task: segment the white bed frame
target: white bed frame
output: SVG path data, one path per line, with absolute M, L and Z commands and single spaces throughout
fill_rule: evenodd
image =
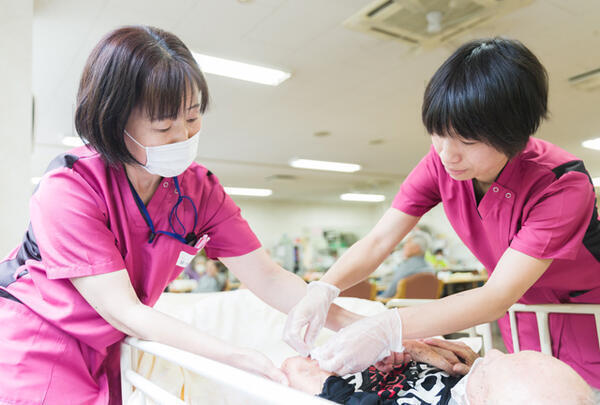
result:
M 256 375 L 210 359 L 193 354 L 160 343 L 143 341 L 128 336 L 121 347 L 121 377 L 123 404 L 127 404 L 134 387 L 157 404 L 179 405 L 186 403 L 134 371 L 132 367 L 134 363 L 134 348 L 164 359 L 215 382 L 232 387 L 236 391 L 243 392 L 254 399 L 259 399 L 265 404 L 279 404 L 284 397 L 287 405 L 322 405 L 333 404 L 333 402 L 295 390 Z M 517 332 L 516 312 L 532 312 L 536 314 L 542 352 L 551 355 L 551 343 L 548 325 L 548 314 L 553 313 L 588 314 L 594 315 L 600 344 L 600 305 L 590 304 L 555 304 L 533 305 L 515 304 L 508 310 L 512 333 L 513 346 L 516 353 L 520 350 Z M 480 336 L 482 340 L 482 355 L 493 348 L 492 341 L 491 324 L 487 323 L 466 330 L 470 336 Z M 434 301 L 423 299 L 392 299 L 387 304 L 388 308 L 412 306 Z
M 600 305 L 596 304 L 550 304 L 528 305 L 516 303 L 509 310 L 509 316 L 513 346 L 515 352 L 519 352 L 520 348 L 517 331 L 516 312 L 534 312 L 536 316 L 541 348 L 541 352 L 547 354 L 552 355 L 552 349 L 548 323 L 548 314 L 553 313 L 584 314 L 594 315 L 599 345 L 600 347 Z

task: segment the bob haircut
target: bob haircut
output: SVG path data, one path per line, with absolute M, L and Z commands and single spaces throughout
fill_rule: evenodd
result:
M 429 134 L 435 134 L 441 136 L 457 136 L 486 143 L 510 158 L 518 154 L 526 145 L 530 137 L 537 129 L 542 119 L 547 117 L 548 78 L 546 70 L 532 52 L 519 41 L 501 38 L 474 40 L 463 45 L 448 58 L 432 77 L 425 90 L 422 108 L 422 120 Z
M 175 119 L 179 114 L 182 102 L 198 92 L 201 98 L 199 111 L 203 114 L 208 105 L 209 94 L 205 79 L 197 63 L 189 50 L 179 38 L 172 34 L 158 28 L 143 26 L 126 26 L 108 33 L 96 46 L 88 58 L 81 77 L 77 98 L 77 105 L 75 115 L 75 126 L 79 136 L 98 152 L 109 165 L 130 164 L 139 164 L 127 149 L 123 135 L 126 124 L 133 109 L 140 106 L 152 120 Z

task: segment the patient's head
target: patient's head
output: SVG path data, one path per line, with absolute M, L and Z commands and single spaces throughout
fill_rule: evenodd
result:
M 569 366 L 563 362 L 548 355 L 533 351 L 523 351 L 513 354 L 504 354 L 497 350 L 491 350 L 483 359 L 474 366 L 470 373 L 467 383 L 466 391 L 471 405 L 521 404 L 534 405 L 550 404 L 573 405 L 593 405 L 593 395 L 592 391 L 585 381 Z

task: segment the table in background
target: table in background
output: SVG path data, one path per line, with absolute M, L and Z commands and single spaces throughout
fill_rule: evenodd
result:
M 443 282 L 444 286 L 442 294 L 442 297 L 466 290 L 475 288 L 483 284 L 488 280 L 488 276 L 486 272 L 481 273 L 476 270 L 469 270 L 451 271 L 447 274 L 449 270 L 445 270 L 442 272 L 438 272 L 438 278 Z

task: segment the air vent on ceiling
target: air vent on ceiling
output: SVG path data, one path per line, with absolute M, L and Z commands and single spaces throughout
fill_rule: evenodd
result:
M 575 87 L 581 90 L 592 90 L 600 88 L 600 68 L 599 68 L 580 74 L 573 76 L 568 79 L 569 83 Z
M 429 48 L 437 45 L 483 22 L 530 4 L 534 0 L 376 0 L 345 21 L 344 26 L 356 30 L 379 36 Z

